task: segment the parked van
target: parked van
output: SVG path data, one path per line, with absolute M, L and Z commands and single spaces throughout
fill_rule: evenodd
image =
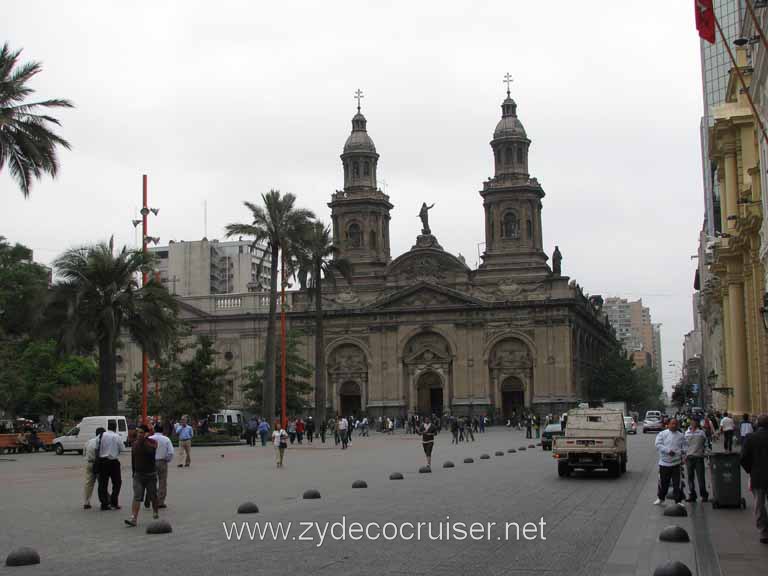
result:
M 211 426 L 228 424 L 239 425 L 243 425 L 243 421 L 244 419 L 242 411 L 238 410 L 222 410 L 215 414 L 211 415 L 209 422 Z
M 53 442 L 53 447 L 57 455 L 60 455 L 67 451 L 75 451 L 82 455 L 86 443 L 96 435 L 96 429 L 101 427 L 107 430 L 110 421 L 114 421 L 117 427 L 116 431 L 121 437 L 124 443 L 127 447 L 128 435 L 128 428 L 125 416 L 93 416 L 84 418 L 77 426 L 68 431 L 65 435 L 55 438 Z

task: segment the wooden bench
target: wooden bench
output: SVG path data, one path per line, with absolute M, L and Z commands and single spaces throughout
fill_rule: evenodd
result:
M 0 454 L 5 453 L 17 453 L 19 450 L 19 446 L 17 442 L 17 434 L 0 434 Z M 50 450 L 56 435 L 52 432 L 38 432 L 37 434 L 38 438 L 46 450 Z

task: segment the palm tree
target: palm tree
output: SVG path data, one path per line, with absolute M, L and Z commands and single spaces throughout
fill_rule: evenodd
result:
M 48 127 L 52 124 L 61 125 L 57 119 L 40 111 L 41 108 L 72 108 L 73 104 L 68 100 L 52 99 L 35 102 L 24 102 L 35 91 L 26 84 L 42 70 L 40 62 L 28 62 L 17 67 L 17 62 L 22 50 L 12 52 L 6 42 L 0 51 L 0 173 L 7 162 L 12 176 L 18 183 L 24 196 L 28 198 L 33 177 L 39 180 L 45 171 L 55 178 L 58 168 L 56 145 L 69 149 L 71 145 Z
M 325 353 L 322 298 L 323 280 L 328 281 L 335 289 L 337 273 L 350 283 L 352 267 L 349 259 L 337 257 L 338 250 L 333 241 L 331 230 L 321 222 L 314 222 L 302 240 L 301 251 L 299 262 L 299 277 L 302 287 L 306 287 L 310 295 L 314 296 L 315 308 L 315 416 L 319 426 L 326 418 L 325 412 L 327 399 L 325 365 Z
M 277 190 L 271 190 L 262 196 L 263 207 L 249 202 L 243 203 L 251 212 L 253 222 L 241 224 L 234 223 L 226 226 L 226 237 L 247 236 L 252 237 L 254 245 L 267 244 L 262 259 L 269 253 L 271 261 L 270 276 L 269 309 L 265 356 L 266 368 L 263 381 L 264 390 L 263 395 L 264 416 L 271 422 L 274 418 L 275 393 L 276 331 L 276 312 L 278 293 L 278 273 L 281 251 L 288 255 L 293 254 L 293 248 L 305 233 L 309 222 L 315 216 L 311 211 L 295 207 L 296 197 L 290 193 L 282 194 Z M 262 262 L 258 264 L 260 272 Z
M 153 257 L 139 250 L 129 250 L 125 247 L 118 253 L 114 253 L 114 242 L 111 238 L 108 244 L 103 243 L 68 250 L 54 261 L 54 266 L 60 279 L 53 287 L 52 299 L 48 311 L 48 321 L 56 324 L 60 343 L 66 349 L 83 349 L 98 348 L 100 380 L 99 385 L 99 408 L 102 414 L 114 414 L 117 408 L 115 351 L 120 335 L 125 332 L 152 358 L 157 358 L 164 347 L 172 340 L 176 327 L 176 303 L 165 287 L 153 278 L 142 288 L 139 278 L 142 272 L 151 272 Z

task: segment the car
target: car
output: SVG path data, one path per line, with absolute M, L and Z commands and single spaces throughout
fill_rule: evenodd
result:
M 93 416 L 83 418 L 76 427 L 72 428 L 65 434 L 54 439 L 53 443 L 53 447 L 57 455 L 61 455 L 68 451 L 76 451 L 79 455 L 83 453 L 86 443 L 95 436 L 96 429 L 100 427 L 107 429 L 110 421 L 115 423 L 116 431 L 121 437 L 125 445 L 128 446 L 128 426 L 125 416 Z
M 661 419 L 651 418 L 647 418 L 643 423 L 643 434 L 652 432 L 655 433 L 661 432 L 664 428 L 664 424 Z
M 637 424 L 632 416 L 624 416 L 624 423 L 627 434 L 637 434 Z
M 551 450 L 553 443 L 553 438 L 556 436 L 562 436 L 563 432 L 561 424 L 558 422 L 547 425 L 543 431 L 541 440 L 542 450 Z

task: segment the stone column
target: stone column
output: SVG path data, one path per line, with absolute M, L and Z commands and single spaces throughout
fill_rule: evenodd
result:
M 737 215 L 738 209 L 738 182 L 737 161 L 734 147 L 729 147 L 726 152 L 724 165 L 725 169 L 725 190 L 721 192 L 721 200 L 725 205 L 725 209 L 721 204 L 721 211 L 726 214 L 726 221 L 722 231 L 730 230 L 736 227 L 736 220 L 727 220 L 728 217 Z
M 734 392 L 733 403 L 733 410 L 737 415 L 749 411 L 749 384 L 747 362 L 744 290 L 743 282 L 729 281 L 728 298 L 729 332 L 730 338 L 730 355 L 728 359 L 728 373 L 729 381 L 728 386 L 732 387 Z

